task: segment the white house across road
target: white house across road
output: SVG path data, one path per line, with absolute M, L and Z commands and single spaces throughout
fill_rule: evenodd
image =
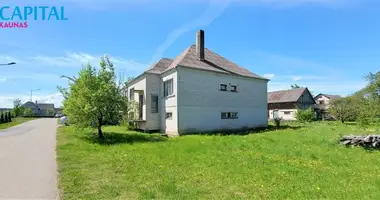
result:
M 127 84 L 128 98 L 137 104 L 135 111 L 130 114 L 139 129 L 147 131 L 162 131 L 169 135 L 177 135 L 189 133 L 198 133 L 214 131 L 221 131 L 260 127 L 268 126 L 267 111 L 267 84 L 269 80 L 247 70 L 204 47 L 204 31 L 200 30 L 197 34 L 196 45 L 192 45 L 173 60 L 168 58 L 163 58 Z

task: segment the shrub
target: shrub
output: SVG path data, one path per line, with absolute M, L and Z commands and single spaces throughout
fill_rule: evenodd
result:
M 310 106 L 310 108 L 306 109 L 307 110 L 297 109 L 296 116 L 295 116 L 298 121 L 303 122 L 310 122 L 314 120 L 314 115 L 313 110 Z
M 12 117 L 11 112 L 8 112 L 8 122 L 12 122 Z
M 278 117 L 277 116 L 274 120 L 276 127 L 279 128 L 281 123 L 282 118 Z
M 0 123 L 5 123 L 4 116 L 3 112 L 2 114 L 1 112 L 0 119 Z

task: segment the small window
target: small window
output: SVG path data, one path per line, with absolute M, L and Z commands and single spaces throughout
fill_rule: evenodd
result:
M 165 97 L 169 96 L 173 94 L 173 79 L 171 79 L 164 82 L 164 95 Z
M 171 120 L 172 118 L 172 113 L 170 112 L 171 113 L 166 113 L 166 118 L 167 120 Z
M 134 99 L 134 88 L 131 88 L 130 91 L 130 96 L 129 97 L 132 102 Z
M 225 84 L 220 84 L 220 90 L 223 91 L 227 91 L 227 85 Z
M 237 86 L 235 85 L 231 85 L 231 92 L 237 92 Z
M 324 104 L 324 101 L 322 100 L 318 102 L 320 103 L 318 104 Z
M 238 119 L 238 113 L 236 112 L 222 112 L 221 115 L 221 119 Z
M 154 94 L 152 94 L 151 97 L 151 113 L 158 113 L 158 95 Z
M 285 111 L 284 114 L 286 115 L 290 115 L 292 113 L 289 111 Z

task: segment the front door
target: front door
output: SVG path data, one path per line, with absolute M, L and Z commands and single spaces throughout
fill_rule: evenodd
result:
M 140 94 L 139 97 L 139 119 L 142 120 L 143 118 L 143 94 Z

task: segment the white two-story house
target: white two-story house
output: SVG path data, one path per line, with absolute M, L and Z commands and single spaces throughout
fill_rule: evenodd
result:
M 234 130 L 259 127 L 264 127 L 268 126 L 267 111 L 267 87 L 268 79 L 261 77 L 215 53 L 204 47 L 204 31 L 200 29 L 197 33 L 196 45 L 192 45 L 174 59 L 163 58 L 127 84 L 128 98 L 139 105 L 134 114 L 134 119 L 139 129 L 147 131 L 160 131 L 170 135 L 179 135 L 189 133 L 196 133 Z

